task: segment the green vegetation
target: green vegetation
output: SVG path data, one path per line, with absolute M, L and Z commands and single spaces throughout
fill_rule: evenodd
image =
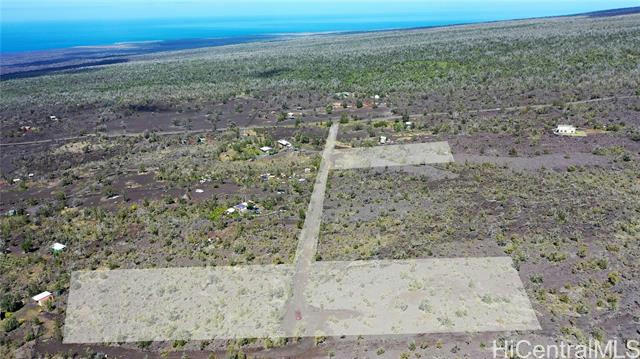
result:
M 54 350 L 61 340 L 71 270 L 292 263 L 329 126 L 339 122 L 338 147 L 378 146 L 383 135 L 389 144 L 448 141 L 457 162 L 446 165 L 330 171 L 316 261 L 447 257 L 511 256 L 541 322 L 544 340 L 633 337 L 631 329 L 638 320 L 633 299 L 637 289 L 640 225 L 640 14 L 620 17 L 543 19 L 432 29 L 315 37 L 160 54 L 156 59 L 0 82 L 3 143 L 92 134 L 81 138 L 2 147 L 0 182 L 0 309 L 5 312 L 0 357 L 12 357 L 16 349 L 37 338 Z M 322 337 L 123 343 L 109 345 L 111 349 L 141 350 L 173 357 L 199 349 L 230 357 L 263 356 L 305 356 L 297 348 L 325 351 L 329 357 L 401 356 L 485 357 L 488 339 L 460 333 L 460 341 L 446 342 L 438 335 L 391 339 Z M 586 137 L 552 136 L 555 125 L 574 124 Z M 56 292 L 56 301 L 39 308 L 28 298 L 45 290 Z M 85 351 L 64 348 L 63 356 L 92 356 L 92 346 Z M 424 316 L 435 312 L 434 303 L 424 300 L 418 305 Z M 51 243 L 62 242 L 68 248 L 53 256 Z M 456 318 L 438 318 L 442 325 L 452 325 Z M 292 148 L 277 143 L 281 138 L 291 142 Z M 456 317 L 469 315 L 462 307 Z M 495 305 L 495 297 L 481 299 Z M 47 120 L 54 113 L 61 121 Z
M 160 61 L 132 63 L 110 66 L 91 71 L 6 81 L 0 84 L 3 93 L 0 108 L 4 113 L 28 108 L 40 113 L 60 102 L 69 111 L 93 107 L 121 111 L 176 108 L 184 110 L 199 108 L 242 94 L 265 98 L 272 94 L 327 93 L 347 91 L 365 95 L 388 94 L 394 103 L 405 104 L 432 97 L 438 101 L 431 106 L 445 111 L 482 105 L 489 107 L 520 102 L 523 97 L 532 103 L 563 102 L 607 96 L 611 93 L 632 95 L 638 88 L 638 62 L 640 58 L 640 32 L 636 15 L 623 17 L 583 19 L 575 21 L 537 20 L 424 30 L 303 39 L 263 44 L 251 44 L 192 51 Z

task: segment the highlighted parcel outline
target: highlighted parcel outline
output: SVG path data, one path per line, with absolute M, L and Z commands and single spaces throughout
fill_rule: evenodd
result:
M 337 262 L 317 262 L 311 267 L 304 293 L 309 308 L 292 329 L 282 329 L 282 318 L 291 305 L 293 265 L 283 265 L 150 269 L 73 272 L 64 333 L 65 343 L 78 343 L 224 339 L 291 336 L 342 336 L 523 330 L 541 329 L 510 257 L 483 257 L 478 258 L 458 258 Z
M 454 160 L 447 142 L 422 143 L 339 150 L 334 149 L 339 124 L 334 124 L 330 128 L 297 249 L 294 263 L 286 265 L 258 265 L 223 267 L 134 269 L 104 271 L 77 271 L 72 273 L 64 331 L 64 343 L 77 343 L 227 339 L 271 337 L 414 334 L 421 333 L 539 330 L 540 326 L 510 257 L 354 261 L 350 262 L 315 262 L 315 256 L 328 174 L 331 169 L 344 169 L 446 163 Z

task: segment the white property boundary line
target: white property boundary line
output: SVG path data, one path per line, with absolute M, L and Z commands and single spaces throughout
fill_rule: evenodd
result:
M 73 272 L 64 331 L 64 343 L 78 343 L 224 339 L 266 337 L 370 335 L 527 330 L 539 330 L 540 326 L 510 257 L 501 257 L 333 262 L 314 262 L 328 174 L 334 161 L 333 154 L 338 125 L 334 124 L 330 130 L 302 231 L 293 265 L 264 265 L 229 267 L 152 269 Z M 453 161 L 447 143 L 379 147 L 374 149 L 360 149 L 352 152 L 336 151 L 339 168 L 363 168 L 363 162 L 370 166 L 388 166 L 390 162 L 404 164 L 447 162 Z
M 432 142 L 430 143 L 419 143 L 358 148 L 335 150 L 332 157 L 333 161 L 333 169 L 348 169 L 397 166 L 416 165 L 453 162 L 454 160 L 448 142 Z

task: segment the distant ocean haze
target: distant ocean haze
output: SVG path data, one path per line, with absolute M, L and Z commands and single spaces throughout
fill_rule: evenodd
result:
M 129 42 L 191 39 L 202 38 L 231 38 L 252 35 L 267 35 L 298 34 L 324 32 L 359 31 L 442 25 L 464 22 L 477 21 L 481 19 L 455 20 L 440 20 L 417 18 L 380 16 L 367 18 L 350 17 L 346 18 L 322 17 L 242 18 L 190 19 L 164 19 L 89 21 L 76 20 L 70 21 L 49 21 L 2 23 L 2 52 L 17 52 L 85 46 L 111 45 L 116 43 Z
M 223 38 L 228 39 L 223 43 L 234 43 L 233 39 L 251 36 L 380 30 L 447 25 L 532 17 L 559 15 L 588 10 L 577 5 L 573 8 L 559 7 L 553 9 L 522 7 L 514 6 L 497 10 L 487 7 L 456 9 L 446 9 L 440 8 L 436 11 L 414 10 L 405 6 L 396 11 L 384 13 L 375 13 L 375 7 L 367 7 L 363 5 L 361 11 L 354 10 L 346 14 L 251 16 L 236 16 L 201 18 L 185 17 L 181 18 L 108 20 L 56 20 L 8 21 L 4 18 L 1 23 L 1 53 L 10 53 L 67 48 L 79 46 L 102 46 L 126 42 L 169 41 L 173 40 Z

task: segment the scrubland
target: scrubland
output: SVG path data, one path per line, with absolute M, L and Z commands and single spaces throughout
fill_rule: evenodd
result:
M 640 14 L 611 17 L 572 17 L 528 20 L 416 30 L 322 36 L 139 56 L 127 63 L 0 81 L 1 156 L 0 209 L 0 289 L 3 318 L 0 356 L 96 357 L 99 352 L 114 357 L 284 357 L 408 357 L 487 358 L 492 341 L 525 338 L 539 342 L 637 339 L 639 333 L 640 241 Z M 292 263 L 329 124 L 340 122 L 339 148 L 377 146 L 382 135 L 392 144 L 447 140 L 456 162 L 447 165 L 330 171 L 316 261 L 486 256 L 511 256 L 543 329 L 537 332 L 442 334 L 355 338 L 292 338 L 67 345 L 60 343 L 71 270 Z M 550 133 L 557 124 L 572 124 L 584 132 L 586 137 L 559 137 Z M 56 300 L 39 308 L 29 298 L 45 289 L 55 293 Z M 225 211 L 240 202 L 253 202 L 257 208 L 241 214 Z M 53 254 L 49 248 L 55 241 L 68 245 L 62 253 Z M 291 149 L 277 145 L 278 138 L 292 142 Z

